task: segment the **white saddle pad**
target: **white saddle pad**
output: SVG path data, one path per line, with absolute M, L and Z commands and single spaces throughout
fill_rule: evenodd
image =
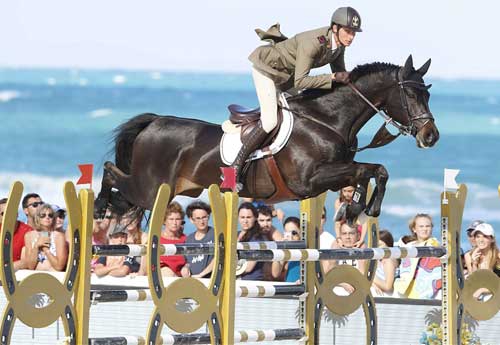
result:
M 224 131 L 220 144 L 220 153 L 223 163 L 229 166 L 233 163 L 242 145 L 240 134 L 241 128 L 235 126 L 227 120 L 223 123 L 222 127 Z M 280 151 L 285 146 L 289 139 L 293 128 L 294 119 L 292 114 L 288 110 L 283 110 L 283 120 L 278 133 L 274 141 L 269 145 L 270 151 L 274 154 Z M 249 156 L 248 160 L 255 160 L 263 158 L 265 155 L 261 149 L 255 151 Z M 280 94 L 280 102 L 285 108 L 289 108 L 284 96 Z

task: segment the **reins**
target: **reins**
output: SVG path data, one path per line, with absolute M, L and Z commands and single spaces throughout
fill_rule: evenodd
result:
M 411 80 L 398 81 L 397 84 L 399 87 L 401 102 L 408 115 L 409 121 L 409 125 L 403 125 L 397 122 L 382 109 L 377 108 L 369 99 L 365 97 L 353 83 L 349 82 L 347 85 L 367 104 L 378 114 L 384 119 L 384 123 L 378 130 L 369 144 L 360 148 L 349 148 L 353 152 L 360 152 L 366 149 L 384 146 L 391 142 L 401 135 L 405 136 L 410 135 L 415 136 L 417 132 L 417 129 L 414 122 L 420 120 L 426 120 L 423 125 L 430 121 L 435 121 L 432 115 L 429 111 L 412 117 L 410 111 L 404 89 L 404 85 L 426 90 L 433 86 Z M 282 109 L 305 118 L 321 125 L 329 129 L 339 137 L 343 143 L 347 144 L 343 136 L 339 133 L 337 129 L 310 116 L 304 113 L 293 110 L 287 107 L 281 106 Z M 385 127 L 389 124 L 397 129 L 399 133 L 395 135 L 391 134 Z

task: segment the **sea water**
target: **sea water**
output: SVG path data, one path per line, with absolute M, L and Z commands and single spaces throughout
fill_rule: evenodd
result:
M 79 173 L 77 164 L 94 163 L 94 190 L 98 193 L 103 162 L 112 158 L 112 129 L 137 114 L 149 112 L 201 119 L 219 124 L 228 117 L 227 104 L 234 103 L 256 107 L 257 102 L 250 74 L 236 74 L 150 71 L 82 70 L 72 69 L 0 69 L 0 197 L 6 196 L 13 181 L 18 180 L 24 182 L 25 192 L 37 192 L 47 202 L 64 205 L 62 187 L 65 180 L 77 181 Z M 443 189 L 443 172 L 444 168 L 461 169 L 456 182 L 467 184 L 469 189 L 462 228 L 476 218 L 492 223 L 500 237 L 500 200 L 497 190 L 500 180 L 500 81 L 484 80 L 427 80 L 435 85 L 431 89 L 430 105 L 441 135 L 440 140 L 434 148 L 418 150 L 414 138 L 401 137 L 386 147 L 360 152 L 355 161 L 384 164 L 390 176 L 380 218 L 380 226 L 391 231 L 396 239 L 408 232 L 408 220 L 417 213 L 428 213 L 434 217 L 434 236 L 439 237 L 440 194 Z M 382 121 L 374 117 L 359 135 L 360 145 L 368 143 Z M 330 192 L 327 201 L 327 230 L 332 231 L 333 203 L 338 194 Z M 289 202 L 277 205 L 289 216 L 298 215 L 298 202 Z M 186 233 L 193 231 L 192 225 L 187 220 Z M 179 198 L 184 205 L 190 202 L 190 198 Z

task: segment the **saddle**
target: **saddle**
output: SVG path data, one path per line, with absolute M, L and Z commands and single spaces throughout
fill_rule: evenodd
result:
M 277 116 L 278 118 L 278 124 L 259 147 L 264 153 L 263 157 L 268 171 L 273 181 L 276 188 L 275 192 L 266 201 L 270 203 L 278 202 L 291 199 L 299 199 L 288 187 L 283 178 L 279 168 L 274 158 L 274 154 L 270 146 L 278 135 L 283 122 L 283 111 L 281 106 L 278 106 Z M 232 104 L 228 106 L 230 113 L 229 121 L 235 126 L 241 128 L 240 135 L 241 142 L 244 143 L 246 138 L 252 130 L 254 126 L 256 126 L 260 120 L 261 115 L 260 108 L 247 108 L 236 104 Z M 246 164 L 245 170 L 248 168 L 249 160 Z
M 245 142 L 246 138 L 252 130 L 257 124 L 260 119 L 261 115 L 260 108 L 248 108 L 240 105 L 232 104 L 227 107 L 230 113 L 229 121 L 234 125 L 241 128 L 240 136 L 241 142 Z M 283 119 L 283 115 L 282 110 L 280 106 L 278 106 L 277 117 L 278 117 L 277 126 L 271 132 L 260 146 L 259 148 L 263 148 L 269 145 L 273 141 L 280 129 Z

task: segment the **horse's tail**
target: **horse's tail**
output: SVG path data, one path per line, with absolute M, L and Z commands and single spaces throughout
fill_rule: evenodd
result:
M 145 113 L 136 116 L 121 125 L 114 130 L 115 154 L 115 164 L 123 173 L 130 174 L 130 167 L 132 156 L 133 144 L 136 138 L 142 130 L 143 130 L 156 119 L 160 116 L 149 113 Z

